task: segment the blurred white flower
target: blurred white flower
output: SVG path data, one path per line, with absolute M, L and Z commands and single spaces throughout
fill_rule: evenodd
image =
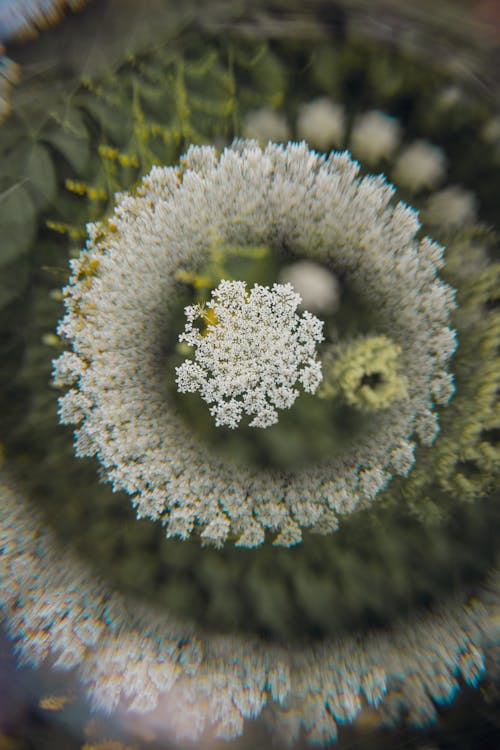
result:
M 374 165 L 381 160 L 390 158 L 394 153 L 399 143 L 401 136 L 401 127 L 397 119 L 378 111 L 369 111 L 357 117 L 352 130 L 349 144 L 353 154 L 356 158 L 370 166 Z
M 392 172 L 392 177 L 397 184 L 415 193 L 425 189 L 434 189 L 445 176 L 446 168 L 446 159 L 444 153 L 440 148 L 422 140 L 418 140 L 406 147 L 398 156 Z
M 477 213 L 477 203 L 474 194 L 466 190 L 459 186 L 452 185 L 430 196 L 426 204 L 423 214 L 425 220 L 434 226 L 439 226 L 445 229 L 454 229 L 464 225 L 475 221 Z
M 290 136 L 290 132 L 286 117 L 283 113 L 278 112 L 268 105 L 248 112 L 244 119 L 242 131 L 244 137 L 250 139 L 254 139 L 264 146 L 269 142 L 287 142 Z
M 480 135 L 483 140 L 488 143 L 495 143 L 500 141 L 500 117 L 496 116 L 490 118 L 485 124 L 482 129 Z
M 280 273 L 280 280 L 284 283 L 290 283 L 302 298 L 301 307 L 318 314 L 325 314 L 334 312 L 337 308 L 340 300 L 340 286 L 335 275 L 325 267 L 312 261 L 304 260 L 285 266 Z
M 345 133 L 345 117 L 344 108 L 340 105 L 334 104 L 329 98 L 324 97 L 316 99 L 301 106 L 298 112 L 296 127 L 298 137 L 307 141 L 310 146 L 320 151 L 324 152 L 334 147 L 338 149 L 342 147 Z
M 3 473 L 0 477 L 0 607 L 22 663 L 37 667 L 46 664 L 63 671 L 74 670 L 93 709 L 119 716 L 120 721 L 152 728 L 159 739 L 195 740 L 208 733 L 227 739 L 241 735 L 246 721 L 261 716 L 290 745 L 306 729 L 311 742 L 333 741 L 337 735 L 337 725 L 353 722 L 366 704 L 376 709 L 388 724 L 398 721 L 403 707 L 418 727 L 436 717 L 436 705 L 452 701 L 461 680 L 475 687 L 490 663 L 493 671 L 498 641 L 498 609 L 500 602 L 500 573 L 493 570 L 484 589 L 471 600 L 447 602 L 438 612 L 398 621 L 390 628 L 351 634 L 310 647 L 289 644 L 286 648 L 277 643 L 244 636 L 209 635 L 167 613 L 156 610 L 139 601 L 125 599 L 60 547 L 14 482 Z

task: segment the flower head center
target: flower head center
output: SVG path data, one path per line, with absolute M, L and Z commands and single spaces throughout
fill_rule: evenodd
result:
M 185 360 L 176 370 L 176 380 L 179 392 L 198 392 L 208 405 L 217 426 L 237 427 L 244 414 L 253 417 L 249 426 L 265 428 L 278 422 L 278 410 L 291 408 L 299 394 L 298 383 L 308 392 L 314 394 L 322 378 L 321 364 L 317 357 L 317 346 L 323 339 L 323 322 L 308 312 L 296 313 L 301 299 L 290 284 L 274 284 L 272 288 L 256 284 L 249 292 L 245 282 L 222 280 L 206 306 L 194 305 L 185 308 L 187 323 L 179 339 L 194 348 L 194 358 Z M 196 324 L 200 317 L 206 322 L 205 331 L 200 331 Z

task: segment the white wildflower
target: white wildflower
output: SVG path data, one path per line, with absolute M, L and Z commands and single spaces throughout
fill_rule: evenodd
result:
M 243 126 L 243 134 L 245 138 L 254 139 L 265 146 L 269 141 L 278 142 L 284 142 L 288 141 L 290 134 L 288 123 L 285 115 L 275 110 L 269 106 L 263 106 L 261 108 L 248 112 L 244 119 Z
M 272 729 L 285 729 L 292 720 L 300 727 L 312 728 L 325 739 L 336 733 L 335 723 L 353 722 L 365 701 L 395 720 L 402 709 L 418 711 L 422 693 L 437 700 L 450 699 L 458 687 L 459 674 L 470 686 L 478 683 L 498 644 L 497 612 L 500 595 L 500 575 L 493 573 L 485 590 L 478 593 L 473 601 L 447 603 L 440 612 L 398 621 L 389 629 L 368 633 L 356 633 L 312 647 L 290 644 L 286 649 L 272 641 L 265 643 L 251 636 L 211 635 L 143 603 L 126 601 L 58 545 L 42 520 L 11 479 L 2 474 L 0 478 L 0 538 L 2 545 L 0 573 L 0 602 L 9 635 L 16 639 L 16 649 L 22 661 L 38 667 L 44 662 L 75 671 L 84 694 L 96 710 L 119 713 L 120 721 L 161 729 L 181 740 L 197 738 L 208 732 L 229 736 L 242 734 L 244 720 L 255 718 L 267 707 L 267 719 Z M 292 545 L 296 539 L 296 527 L 282 529 Z M 392 685 L 399 685 L 397 706 L 391 706 Z M 322 715 L 321 706 L 328 706 L 328 717 Z M 29 564 L 20 563 L 27 556 Z
M 444 153 L 440 148 L 422 140 L 418 140 L 412 143 L 400 153 L 395 163 L 392 176 L 397 184 L 415 193 L 425 189 L 434 189 L 444 177 L 446 169 L 446 161 Z
M 274 284 L 272 289 L 257 285 L 248 293 L 244 282 L 222 280 L 206 306 L 213 312 L 215 323 L 209 323 L 206 332 L 200 332 L 193 324 L 195 318 L 204 316 L 204 308 L 186 307 L 188 322 L 179 339 L 195 349 L 194 360 L 187 360 L 176 369 L 176 381 L 180 392 L 199 392 L 205 403 L 212 404 L 209 411 L 215 418 L 216 426 L 237 427 L 244 413 L 255 418 L 249 423 L 251 427 L 267 427 L 279 421 L 277 409 L 289 409 L 300 393 L 295 386 L 299 381 L 307 392 L 314 393 L 321 380 L 321 365 L 316 359 L 316 344 L 323 340 L 322 323 L 307 311 L 302 317 L 295 312 L 301 300 L 290 284 Z
M 369 165 L 373 165 L 384 159 L 391 158 L 399 143 L 401 134 L 401 127 L 396 119 L 378 111 L 370 111 L 357 117 L 352 130 L 349 144 L 354 156 Z
M 456 185 L 452 185 L 434 194 L 428 200 L 424 212 L 424 218 L 429 224 L 447 229 L 454 229 L 475 221 L 477 212 L 477 204 L 474 194 Z
M 482 128 L 480 132 L 480 135 L 483 140 L 488 143 L 493 143 L 500 141 L 500 117 L 496 116 L 488 120 Z
M 338 525 L 338 517 L 374 500 L 388 476 L 407 472 L 416 433 L 427 443 L 438 428 L 434 398 L 444 395 L 442 387 L 451 347 L 441 352 L 441 341 L 449 342 L 449 314 L 454 305 L 452 291 L 436 277 L 443 250 L 426 238 L 416 239 L 420 226 L 415 211 L 402 204 L 392 205 L 394 190 L 381 176 L 358 177 L 359 167 L 347 154 L 333 153 L 327 158 L 309 150 L 305 144 L 269 145 L 263 150 L 254 142 L 237 142 L 219 157 L 212 147 L 192 147 L 182 161 L 182 180 L 176 168 L 155 168 L 133 195 L 121 195 L 113 217 L 113 231 L 106 232 L 106 225 L 91 226 L 88 247 L 72 265 L 72 276 L 65 290 L 66 313 L 58 332 L 72 344 L 72 356 L 63 355 L 55 364 L 56 379 L 73 387 L 61 400 L 61 419 L 75 424 L 77 455 L 97 455 L 104 473 L 115 488 L 127 490 L 140 516 L 162 520 L 168 536 L 198 534 L 219 547 L 230 534 L 241 545 L 262 544 L 269 529 L 284 544 L 298 542 L 296 524 L 328 533 Z M 163 344 L 170 334 L 179 287 L 175 277 L 179 269 L 199 270 L 207 260 L 215 236 L 222 245 L 269 246 L 286 261 L 291 256 L 314 261 L 335 275 L 342 273 L 343 284 L 377 317 L 377 332 L 400 346 L 400 365 L 408 384 L 406 398 L 379 412 L 371 425 L 326 462 L 298 467 L 289 473 L 236 465 L 201 442 L 165 395 L 166 362 Z M 313 391 L 321 376 L 313 345 L 321 337 L 321 321 L 304 312 L 296 329 L 296 342 L 309 347 L 311 361 L 298 368 L 294 351 L 286 362 L 280 330 L 276 332 L 278 352 L 275 381 L 264 392 L 253 388 L 244 367 L 233 378 L 238 396 L 229 392 L 211 404 L 219 424 L 237 424 L 244 414 L 253 414 L 255 427 L 271 424 L 277 409 L 289 408 L 295 399 L 296 382 Z M 205 387 L 206 363 L 195 359 L 179 375 L 181 388 L 198 391 Z M 241 287 L 227 286 L 224 308 L 238 310 L 241 303 Z M 293 322 L 298 298 L 289 291 L 284 293 L 279 307 Z M 200 310 L 194 305 L 186 311 L 188 322 L 193 327 Z M 367 469 L 384 481 L 362 481 Z M 254 290 L 265 304 L 270 290 Z M 304 498 L 303 508 L 297 509 L 296 497 Z M 216 336 L 216 324 L 206 338 Z
M 344 108 L 340 105 L 334 104 L 329 98 L 324 97 L 316 99 L 301 106 L 298 112 L 296 127 L 298 137 L 307 141 L 313 148 L 323 152 L 333 148 L 342 148 L 345 132 L 345 117 Z
M 303 260 L 284 267 L 280 274 L 280 280 L 284 283 L 290 283 L 302 298 L 301 307 L 315 313 L 321 314 L 333 313 L 338 307 L 340 300 L 340 285 L 335 275 L 325 267 L 311 261 Z

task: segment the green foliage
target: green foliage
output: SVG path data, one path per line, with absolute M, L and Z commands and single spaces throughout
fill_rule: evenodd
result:
M 442 272 L 448 282 L 458 288 L 458 306 L 453 322 L 457 330 L 459 345 L 453 361 L 456 391 L 450 403 L 440 416 L 440 433 L 432 447 L 417 449 L 415 467 L 404 481 L 395 479 L 381 501 L 392 505 L 404 502 L 415 515 L 423 520 L 438 522 L 447 514 L 454 511 L 457 503 L 465 503 L 477 500 L 496 487 L 500 476 L 500 330 L 500 264 L 490 264 L 484 268 L 484 257 L 478 251 L 477 245 L 484 248 L 484 243 L 494 238 L 479 227 L 475 232 L 466 230 L 449 237 L 447 252 L 448 262 Z M 477 264 L 475 270 L 468 267 L 475 257 Z
M 69 166 L 80 176 L 84 173 L 90 158 L 89 137 L 89 132 L 82 112 L 75 107 L 69 107 L 62 111 L 52 110 L 51 115 L 53 126 L 43 130 L 39 138 L 47 143 L 68 162 Z
M 265 44 L 206 43 L 195 35 L 184 48 L 160 43 L 152 52 L 130 58 L 97 80 L 86 79 L 70 90 L 61 83 L 59 69 L 29 80 L 19 88 L 10 118 L 3 124 L 0 145 L 0 224 L 2 231 L 0 250 L 0 309 L 25 292 L 30 276 L 29 265 L 35 270 L 44 264 L 64 265 L 66 256 L 83 243 L 86 222 L 101 219 L 113 205 L 115 193 L 129 188 L 155 164 L 174 163 L 190 143 L 211 142 L 219 138 L 230 141 L 238 130 L 244 106 L 282 101 L 283 96 L 284 66 Z M 44 225 L 50 229 L 51 241 L 46 243 Z M 238 77 L 245 77 L 245 83 L 237 87 Z M 261 92 L 255 81 L 261 81 L 263 88 Z
M 0 247 L 0 267 L 11 263 L 27 252 L 35 235 L 36 229 L 36 211 L 27 187 L 21 182 L 4 190 L 0 195 L 0 225 L 2 229 L 2 241 Z
M 151 52 L 133 58 L 98 80 L 86 79 L 71 100 L 73 115 L 65 120 L 67 127 L 63 139 L 51 137 L 51 144 L 65 152 L 75 167 L 80 167 L 75 158 L 74 141 L 69 138 L 70 133 L 86 131 L 82 115 L 87 119 L 94 146 L 89 170 L 77 169 L 78 177 L 85 177 L 84 182 L 72 181 L 66 187 L 90 201 L 86 208 L 81 207 L 81 227 L 86 220 L 100 218 L 113 206 L 115 193 L 128 188 L 149 171 L 153 165 L 174 163 L 190 144 L 227 143 L 239 132 L 241 119 L 246 107 L 280 103 L 284 95 L 285 74 L 283 65 L 264 43 L 252 44 L 202 44 L 196 36 L 186 50 L 160 46 Z M 80 227 L 74 220 L 74 203 L 57 203 L 58 215 L 51 216 L 51 225 L 63 231 Z

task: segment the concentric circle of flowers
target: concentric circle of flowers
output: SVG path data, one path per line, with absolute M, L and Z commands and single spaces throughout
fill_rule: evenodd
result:
M 309 741 L 325 743 L 336 739 L 339 725 L 354 721 L 365 706 L 375 707 L 388 724 L 397 720 L 403 706 L 410 722 L 421 727 L 436 717 L 436 704 L 450 703 L 459 688 L 459 679 L 476 686 L 498 642 L 499 574 L 493 570 L 487 586 L 470 603 L 448 603 L 440 611 L 396 624 L 393 629 L 327 641 L 314 648 L 287 647 L 240 636 L 206 636 L 189 624 L 137 602 L 125 599 L 59 547 L 14 480 L 2 472 L 0 479 L 0 606 L 7 618 L 8 632 L 16 641 L 21 661 L 37 667 L 46 662 L 61 670 L 76 669 L 92 705 L 99 710 L 129 712 L 133 722 L 143 713 L 146 722 L 180 739 L 197 739 L 206 729 L 226 739 L 241 735 L 245 721 L 260 715 L 291 744 L 305 728 Z
M 274 284 L 272 290 L 257 284 L 248 294 L 245 282 L 222 280 L 207 306 L 215 317 L 215 323 L 209 323 L 204 335 L 194 324 L 197 319 L 204 316 L 204 308 L 199 305 L 186 307 L 187 324 L 179 339 L 195 349 L 195 360 L 186 360 L 176 371 L 176 382 L 180 392 L 199 392 L 208 404 L 214 403 L 210 410 L 217 426 L 237 427 L 243 414 L 255 415 L 249 426 L 265 428 L 279 421 L 277 409 L 289 409 L 300 393 L 295 387 L 299 381 L 306 392 L 314 393 L 321 380 L 321 364 L 316 357 L 316 344 L 323 340 L 322 322 L 307 311 L 301 316 L 295 313 L 301 299 L 290 284 Z
M 269 145 L 263 150 L 253 141 L 242 141 L 225 150 L 220 157 L 212 147 L 192 147 L 178 168 L 154 168 L 133 195 L 123 195 L 107 224 L 91 226 L 88 246 L 72 264 L 72 276 L 65 293 L 67 312 L 58 329 L 73 345 L 56 363 L 56 383 L 72 386 L 60 402 L 61 421 L 76 424 L 76 452 L 80 456 L 96 455 L 113 486 L 130 494 L 139 515 L 163 520 L 169 536 L 187 537 L 196 529 L 205 543 L 222 545 L 230 533 L 242 547 L 261 544 L 268 529 L 278 534 L 274 543 L 288 546 L 301 540 L 301 526 L 326 534 L 338 527 L 338 517 L 372 501 L 395 473 L 406 474 L 411 466 L 415 439 L 430 445 L 439 429 L 435 405 L 445 404 L 454 390 L 447 366 L 456 342 L 448 320 L 455 292 L 438 278 L 437 271 L 443 261 L 443 248 L 427 238 L 416 238 L 420 226 L 416 212 L 402 203 L 393 204 L 394 188 L 381 176 L 359 177 L 359 166 L 344 152 L 325 157 L 310 151 L 305 144 Z M 313 259 L 341 275 L 351 294 L 372 309 L 378 334 L 387 336 L 401 349 L 400 364 L 409 386 L 406 399 L 384 410 L 331 460 L 309 465 L 290 473 L 269 469 L 256 472 L 213 454 L 187 426 L 166 392 L 164 344 L 180 288 L 176 272 L 201 268 L 213 238 L 229 245 L 267 245 L 280 252 Z

